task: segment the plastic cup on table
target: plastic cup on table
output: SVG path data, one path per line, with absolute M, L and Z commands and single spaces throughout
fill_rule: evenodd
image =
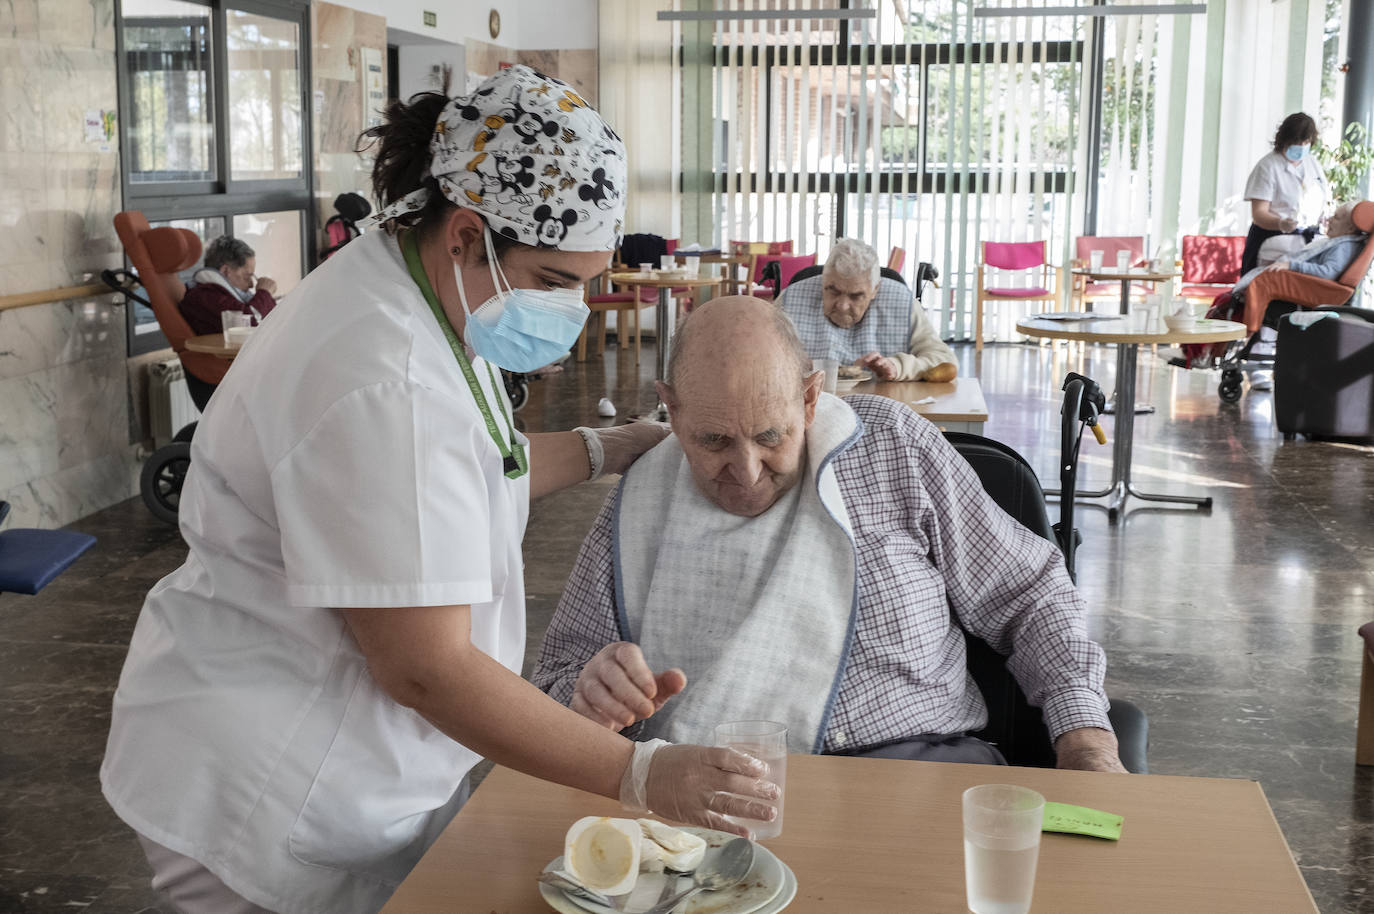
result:
M 736 749 L 762 761 L 768 766 L 767 778 L 778 786 L 779 794 L 775 804 L 777 815 L 771 822 L 726 817 L 731 821 L 749 828 L 755 840 L 776 837 L 782 833 L 784 808 L 787 754 L 787 727 L 777 722 L 756 720 L 731 722 L 717 725 L 715 729 L 715 745 Z
M 251 315 L 242 312 L 230 311 L 222 311 L 221 316 L 223 342 L 226 347 L 241 345 L 245 334 L 238 332 L 231 333 L 231 331 L 237 331 L 241 328 L 251 328 Z
M 1103 264 L 1104 252 L 1100 250 L 1094 250 L 1089 252 L 1089 268 L 1091 272 L 1101 272 Z
M 1126 272 L 1130 266 L 1130 252 L 1125 250 L 1118 250 L 1116 253 L 1116 265 L 1119 272 Z
M 962 797 L 967 905 L 972 914 L 1026 914 L 1031 909 L 1045 803 L 1043 796 L 1034 790 L 1013 785 L 987 784 L 967 789 Z
M 661 255 L 660 262 L 660 268 L 665 271 L 670 271 L 676 269 L 676 259 L 674 255 L 670 254 Z
M 700 257 L 697 255 L 687 255 L 684 260 L 685 270 L 690 277 L 695 277 L 700 275 Z
M 823 392 L 834 394 L 837 388 L 839 362 L 834 359 L 812 359 L 813 372 L 820 371 L 825 372 L 825 379 L 823 387 Z
M 642 273 L 651 273 L 653 270 L 653 264 L 649 262 L 638 263 L 639 271 Z

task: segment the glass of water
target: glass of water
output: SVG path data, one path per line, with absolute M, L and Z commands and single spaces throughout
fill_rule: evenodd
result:
M 1031 908 L 1045 802 L 1043 796 L 1034 790 L 1013 785 L 989 784 L 970 788 L 963 793 L 964 850 L 967 903 L 972 914 L 1027 914 Z
M 783 823 L 787 753 L 787 729 L 785 725 L 770 721 L 738 721 L 717 725 L 715 729 L 715 745 L 737 749 L 762 761 L 768 766 L 767 778 L 778 786 L 779 793 L 774 805 L 778 812 L 771 822 L 726 817 L 732 821 L 748 827 L 757 841 L 781 835 Z

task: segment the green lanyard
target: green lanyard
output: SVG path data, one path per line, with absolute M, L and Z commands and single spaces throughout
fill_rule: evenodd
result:
M 435 316 L 454 354 L 486 425 L 489 435 L 496 445 L 503 459 L 504 476 L 515 480 L 528 472 L 528 463 L 524 446 L 516 442 L 511 416 L 498 396 L 498 405 L 508 430 L 513 452 L 503 441 L 484 393 L 480 386 L 463 344 L 457 335 L 438 300 L 425 274 L 413 233 L 405 230 L 400 243 L 409 272 Z M 493 391 L 499 389 L 493 369 L 488 361 L 487 368 Z

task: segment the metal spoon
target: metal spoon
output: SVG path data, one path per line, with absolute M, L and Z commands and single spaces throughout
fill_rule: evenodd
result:
M 558 888 L 569 894 L 577 896 L 608 908 L 615 908 L 616 906 L 613 900 L 607 896 L 585 887 L 555 870 L 548 870 L 541 873 L 538 878 L 539 882 Z
M 725 844 L 709 863 L 704 863 L 691 875 L 695 885 L 647 909 L 643 914 L 669 914 L 688 899 L 703 891 L 716 891 L 736 885 L 749 873 L 754 861 L 755 845 L 746 838 L 735 838 Z

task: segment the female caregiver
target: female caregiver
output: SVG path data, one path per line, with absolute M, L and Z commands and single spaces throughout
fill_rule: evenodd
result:
M 1246 239 L 1240 273 L 1244 275 L 1258 265 L 1261 245 L 1268 239 L 1281 235 L 1293 235 L 1290 253 L 1310 241 L 1320 230 L 1320 224 L 1329 201 L 1327 177 L 1311 153 L 1311 146 L 1318 137 L 1317 125 L 1309 115 L 1299 112 L 1284 118 L 1275 135 L 1272 149 L 1255 165 L 1246 183 L 1244 198 L 1251 203 L 1252 222 Z
M 515 431 L 497 368 L 529 371 L 568 351 L 587 315 L 578 287 L 605 268 L 621 232 L 626 171 L 621 140 L 565 83 L 513 66 L 462 98 L 424 94 L 394 105 L 370 135 L 380 140 L 372 179 L 387 230 L 367 232 L 308 276 L 247 344 L 199 423 L 179 510 L 189 558 L 146 597 L 116 694 L 101 784 L 116 813 L 138 832 L 160 888 L 185 912 L 371 912 L 379 909 L 466 799 L 466 773 L 483 757 L 532 775 L 614 798 L 633 809 L 740 833 L 722 814 L 768 820 L 776 790 L 761 763 L 729 749 L 633 742 L 561 706 L 520 678 L 525 629 L 521 544 L 531 498 L 626 466 L 665 433 L 652 425 L 525 436 Z

